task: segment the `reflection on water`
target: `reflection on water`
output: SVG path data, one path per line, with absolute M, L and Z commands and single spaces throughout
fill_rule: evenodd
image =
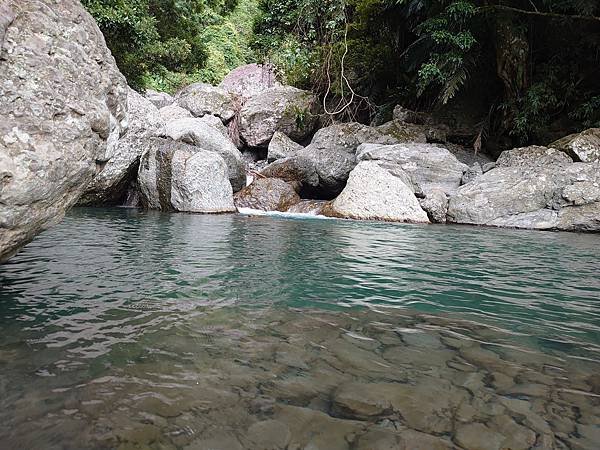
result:
M 235 216 L 204 216 L 82 209 L 71 212 L 63 224 L 43 234 L 8 264 L 0 266 L 0 433 L 1 448 L 187 448 L 192 449 L 279 448 L 360 449 L 379 448 L 495 448 L 598 448 L 600 428 L 600 279 L 599 236 L 454 227 L 422 226 Z

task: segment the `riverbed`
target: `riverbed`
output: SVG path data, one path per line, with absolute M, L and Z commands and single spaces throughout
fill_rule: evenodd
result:
M 7 449 L 327 449 L 598 449 L 600 438 L 600 235 L 451 226 L 390 224 L 291 217 L 168 214 L 118 209 L 75 209 L 57 226 L 39 236 L 0 269 L 0 443 Z

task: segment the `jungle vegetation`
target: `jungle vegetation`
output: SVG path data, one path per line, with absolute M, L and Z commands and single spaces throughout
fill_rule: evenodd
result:
M 394 105 L 400 104 L 412 109 L 429 112 L 451 125 L 455 138 L 475 146 L 547 143 L 555 137 L 600 124 L 600 2 L 596 0 L 83 0 L 96 18 L 119 65 L 133 86 L 173 90 L 186 83 L 199 80 L 216 83 L 232 68 L 246 62 L 266 62 L 274 65 L 284 82 L 315 91 L 322 96 L 327 112 L 336 120 L 382 121 L 389 118 Z

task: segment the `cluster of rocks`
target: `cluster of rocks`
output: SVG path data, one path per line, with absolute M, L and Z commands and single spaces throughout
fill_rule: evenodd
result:
M 234 212 L 238 206 L 270 210 L 288 210 L 306 199 L 330 200 L 307 210 L 335 217 L 410 222 L 445 222 L 544 229 L 596 231 L 600 229 L 600 189 L 598 177 L 600 160 L 600 129 L 593 129 L 559 140 L 549 146 L 510 150 L 502 155 L 497 164 L 447 143 L 448 128 L 433 123 L 424 116 L 397 106 L 392 121 L 376 127 L 347 122 L 323 127 L 320 104 L 315 94 L 278 83 L 271 67 L 252 64 L 233 70 L 218 87 L 196 82 L 173 95 L 150 91 L 144 97 L 127 87 L 95 23 L 77 1 L 33 0 L 8 0 L 0 9 L 0 115 L 0 260 L 5 259 L 47 227 L 59 221 L 71 205 L 120 205 L 131 190 L 139 194 L 141 206 L 169 211 L 209 213 Z M 248 178 L 256 181 L 246 189 Z M 262 157 L 265 163 L 253 164 Z
M 53 393 L 39 399 L 30 389 L 23 392 L 16 413 L 32 420 L 18 420 L 15 435 L 22 440 L 32 429 L 52 429 L 57 436 L 73 435 L 73 443 L 86 438 L 83 448 L 140 448 L 233 450 L 237 449 L 406 450 L 595 450 L 599 441 L 600 407 L 600 380 L 597 362 L 546 354 L 525 344 L 523 337 L 468 321 L 404 310 L 318 311 L 277 308 L 220 309 L 195 314 L 185 327 L 186 333 L 164 333 L 149 347 L 133 346 L 127 356 L 137 362 L 101 370 L 92 380 L 68 389 L 64 402 L 51 401 Z M 156 354 L 169 355 L 167 360 L 156 359 Z M 59 369 L 49 364 L 51 374 Z

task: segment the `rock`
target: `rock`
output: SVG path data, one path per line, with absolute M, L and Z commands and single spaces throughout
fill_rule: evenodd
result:
M 249 427 L 246 437 L 251 444 L 253 448 L 264 450 L 273 450 L 286 449 L 291 438 L 291 434 L 289 428 L 285 423 L 275 420 L 265 420 L 254 424 Z
M 408 123 L 415 123 L 418 119 L 417 114 L 413 111 L 406 108 L 401 105 L 396 105 L 393 110 L 393 119 L 398 121 Z
M 249 208 L 267 211 L 286 211 L 291 206 L 300 202 L 301 199 L 291 185 L 280 179 L 274 178 L 257 178 L 248 186 L 237 192 L 234 199 L 235 203 L 238 208 Z
M 566 153 L 575 161 L 582 162 L 600 162 L 600 128 L 591 128 L 577 134 L 572 134 L 550 144 L 550 146 Z
M 284 134 L 276 130 L 268 146 L 268 151 L 267 160 L 270 162 L 280 159 L 293 156 L 300 150 L 305 148 L 293 141 Z
M 167 123 L 174 120 L 185 118 L 189 118 L 193 117 L 191 113 L 187 110 L 176 105 L 171 104 L 160 108 L 159 111 L 160 116 L 163 122 Z
M 233 193 L 228 178 L 227 167 L 222 157 L 216 153 L 176 141 L 154 138 L 151 150 L 145 153 L 141 158 L 138 176 L 138 180 L 140 191 L 143 197 L 143 205 L 147 208 L 168 211 L 172 210 L 189 212 L 208 213 L 234 212 Z
M 496 163 L 494 162 L 490 162 L 485 164 L 482 166 L 483 173 L 485 173 L 495 168 L 496 167 Z
M 425 194 L 425 198 L 419 200 L 420 206 L 427 214 L 430 221 L 434 223 L 445 223 L 449 200 L 445 192 L 439 189 L 431 189 Z
M 0 12 L 0 124 L 0 261 L 5 260 L 42 231 L 59 222 L 70 207 L 74 204 L 101 167 L 126 124 L 127 86 L 115 63 L 95 22 L 77 0 L 9 0 L 3 2 Z
M 414 184 L 424 192 L 433 189 L 438 189 L 448 194 L 452 194 L 460 185 L 464 173 L 469 167 L 462 163 L 444 147 L 432 144 L 414 144 L 381 145 L 363 144 L 357 150 L 357 160 L 362 161 L 370 160 L 387 162 L 397 165 L 411 177 Z
M 600 231 L 600 164 L 582 163 L 561 163 L 544 166 L 537 164 L 498 167 L 482 175 L 470 183 L 459 188 L 455 195 L 450 198 L 447 217 L 450 222 L 507 227 L 538 229 L 551 229 L 573 231 Z
M 428 223 L 427 215 L 421 208 L 411 188 L 408 187 L 402 179 L 394 175 L 374 161 L 363 161 L 351 172 L 346 186 L 340 195 L 332 202 L 325 215 L 345 218 Z
M 503 435 L 493 430 L 484 424 L 482 423 L 470 423 L 459 425 L 454 438 L 455 442 L 466 450 L 500 450 L 505 439 Z
M 473 180 L 484 173 L 482 168 L 480 164 L 477 162 L 470 166 L 464 173 L 461 180 L 461 185 L 467 184 L 469 182 Z
M 309 187 L 317 187 L 319 180 L 313 161 L 303 156 L 296 155 L 296 156 L 281 159 L 277 160 L 270 164 L 261 171 L 260 175 L 267 178 L 279 178 L 291 184 L 298 193 L 304 188 Z
M 313 215 L 322 215 L 323 209 L 328 202 L 319 200 L 304 200 L 295 204 L 288 208 L 287 212 L 291 213 L 295 213 Z
M 174 100 L 172 96 L 167 93 L 163 92 L 159 92 L 151 89 L 147 89 L 145 94 L 145 98 L 149 100 L 156 108 L 161 109 L 165 107 L 173 104 Z
M 175 104 L 189 111 L 195 117 L 202 117 L 206 115 L 213 115 L 219 117 L 225 123 L 229 122 L 236 114 L 239 109 L 239 100 L 234 96 L 221 87 L 216 87 L 203 83 L 195 83 L 184 88 L 177 93 L 175 97 Z
M 243 66 L 238 67 L 230 72 L 223 80 L 219 86 L 227 91 L 236 95 L 245 100 L 273 87 L 280 87 L 281 85 L 276 79 L 274 68 L 272 66 L 263 64 L 248 64 Z
M 297 157 L 305 160 L 309 166 L 313 168 L 316 179 L 305 180 L 303 187 L 309 197 L 318 198 L 333 198 L 340 194 L 344 188 L 351 172 L 356 166 L 357 162 L 353 153 L 349 153 L 339 148 L 317 148 L 311 145 L 297 152 Z
M 208 123 L 206 118 L 189 118 L 185 119 L 177 119 L 166 124 L 160 132 L 160 137 L 166 137 L 193 145 L 218 154 L 224 159 L 227 165 L 230 181 L 235 193 L 246 185 L 246 180 L 245 165 L 240 152 L 234 145 L 229 138 L 224 135 L 222 130 L 216 128 Z
M 246 144 L 251 147 L 266 147 L 276 131 L 280 131 L 295 141 L 302 141 L 311 135 L 318 121 L 319 105 L 317 97 L 312 93 L 289 86 L 271 87 L 252 97 L 243 105 L 240 115 L 240 135 Z
M 529 168 L 542 167 L 558 164 L 568 164 L 573 162 L 571 158 L 565 154 L 553 148 L 549 148 L 538 146 L 528 146 L 530 147 L 517 148 L 505 151 L 501 154 L 496 162 L 495 167 L 525 167 Z
M 123 204 L 129 183 L 137 174 L 139 160 L 143 152 L 148 150 L 151 138 L 156 136 L 163 123 L 160 117 L 158 110 L 149 100 L 130 88 L 127 102 L 129 123 L 127 131 L 118 141 L 111 152 L 103 168 L 88 186 L 77 204 L 84 205 L 101 205 L 106 204 L 119 205 Z

